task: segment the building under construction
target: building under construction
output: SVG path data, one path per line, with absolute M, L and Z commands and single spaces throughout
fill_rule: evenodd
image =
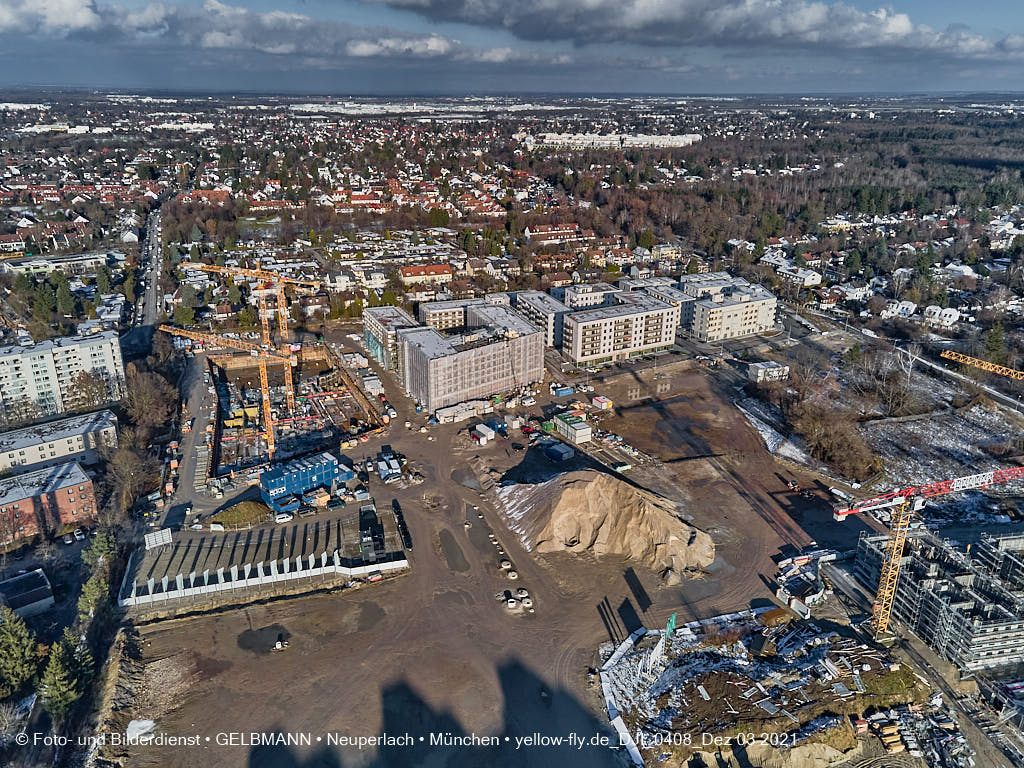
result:
M 907 536 L 896 587 L 892 613 L 894 619 L 964 671 L 990 670 L 1024 662 L 1024 536 L 986 538 L 966 551 L 961 551 L 927 532 L 916 531 Z M 885 535 L 861 535 L 855 563 L 855 576 L 872 590 L 878 585 L 887 539 Z

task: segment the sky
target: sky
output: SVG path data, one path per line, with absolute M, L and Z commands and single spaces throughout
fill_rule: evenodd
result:
M 885 6 L 870 0 L 425 0 L 0 0 L 0 86 L 57 86 L 139 90 L 220 91 L 311 94 L 624 93 L 645 94 L 884 93 L 1024 90 L 1024 19 L 1019 0 L 897 0 Z

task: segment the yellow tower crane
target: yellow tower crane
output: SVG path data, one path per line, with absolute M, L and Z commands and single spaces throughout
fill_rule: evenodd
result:
M 941 351 L 940 357 L 1016 380 L 1024 380 L 1024 371 L 1019 370 L 1000 365 L 984 360 L 972 357 L 950 350 Z
M 888 632 L 907 535 L 915 513 L 923 507 L 926 499 L 960 491 L 983 488 L 1024 477 L 1024 467 L 1014 467 L 902 489 L 833 509 L 834 518 L 840 522 L 850 515 L 886 509 L 890 510 L 889 534 L 884 551 L 879 584 L 874 605 L 871 623 L 876 637 L 880 639 Z
M 320 289 L 322 285 L 321 281 L 292 278 L 268 270 L 212 265 L 199 262 L 182 262 L 179 266 L 183 269 L 192 269 L 213 273 L 245 277 L 257 280 L 267 287 L 271 287 L 275 290 L 277 315 L 282 344 L 287 342 L 288 336 L 287 302 L 285 292 L 285 286 L 290 285 L 299 290 L 313 292 Z M 262 291 L 258 295 L 259 307 L 263 330 L 264 343 L 270 344 L 270 331 L 266 299 Z
M 265 437 L 268 449 L 268 461 L 272 460 L 275 449 L 274 422 L 271 407 L 267 367 L 270 362 L 283 363 L 287 409 L 293 415 L 295 408 L 295 399 L 292 372 L 292 367 L 297 364 L 297 359 L 292 355 L 265 348 L 253 343 L 219 335 L 183 329 L 164 324 L 159 326 L 159 330 L 174 335 L 211 344 L 215 344 L 248 352 L 257 359 L 261 385 L 262 407 L 264 418 Z

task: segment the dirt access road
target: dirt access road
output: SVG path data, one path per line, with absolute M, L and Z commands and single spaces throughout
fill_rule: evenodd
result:
M 670 471 L 655 472 L 658 488 L 684 501 L 696 523 L 713 532 L 719 556 L 706 578 L 663 589 L 655 576 L 623 561 L 556 555 L 538 557 L 525 552 L 473 485 L 469 462 L 475 457 L 503 472 L 524 459 L 501 439 L 482 449 L 455 435 L 459 425 L 434 428 L 429 436 L 397 428 L 385 439 L 416 462 L 427 478 L 422 485 L 392 493 L 390 487 L 371 485 L 379 507 L 396 499 L 403 509 L 414 541 L 411 572 L 393 581 L 329 596 L 304 598 L 143 628 L 145 660 L 169 659 L 189 670 L 194 682 L 176 697 L 173 712 L 136 712 L 137 717 L 155 717 L 163 734 L 201 736 L 198 748 L 137 748 L 131 765 L 272 767 L 285 766 L 618 766 L 620 757 L 603 747 L 554 746 L 517 749 L 515 738 L 535 733 L 556 737 L 575 733 L 585 738 L 607 732 L 598 692 L 588 683 L 587 668 L 595 663 L 594 649 L 604 641 L 621 638 L 641 623 L 657 627 L 676 611 L 681 621 L 759 605 L 769 594 L 764 579 L 775 571 L 770 558 L 785 543 L 800 544 L 801 521 L 787 513 L 772 489 L 785 487 L 758 437 L 703 373 L 675 374 L 651 370 L 631 408 L 617 382 L 607 387 L 622 410 L 607 423 L 641 448 L 661 457 Z M 311 746 L 218 746 L 218 732 L 310 733 Z M 328 734 L 363 736 L 409 733 L 416 746 L 373 749 L 327 746 Z M 525 586 L 537 602 L 534 615 L 512 616 L 494 596 L 505 588 Z M 498 735 L 498 746 L 430 747 L 430 733 Z M 502 577 L 490 532 L 496 535 L 521 576 L 515 583 Z M 284 653 L 268 652 L 280 632 L 290 640 Z M 643 405 L 648 396 L 668 402 Z M 666 387 L 658 375 L 672 375 Z

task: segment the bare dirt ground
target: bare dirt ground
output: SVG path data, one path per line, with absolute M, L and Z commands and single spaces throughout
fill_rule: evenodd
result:
M 785 545 L 801 546 L 812 540 L 854 542 L 857 528 L 833 525 L 824 502 L 790 498 L 783 479 L 796 476 L 768 456 L 758 435 L 729 402 L 728 385 L 703 372 L 651 371 L 599 387 L 598 392 L 614 397 L 618 411 L 604 424 L 665 463 L 630 478 L 687 504 L 695 524 L 713 535 L 718 554 L 706 577 L 674 587 L 660 587 L 656 576 L 620 559 L 527 554 L 471 482 L 467 467 L 472 458 L 503 472 L 526 460 L 501 439 L 484 448 L 456 448 L 459 425 L 435 428 L 429 436 L 396 428 L 385 440 L 417 462 L 427 478 L 422 485 L 402 490 L 371 484 L 378 506 L 400 502 L 414 541 L 411 572 L 392 581 L 328 596 L 301 598 L 141 629 L 146 661 L 183 655 L 198 680 L 172 713 L 158 719 L 158 731 L 173 735 L 200 735 L 200 747 L 138 747 L 133 754 L 132 766 L 286 766 L 595 766 L 619 764 L 617 754 L 598 746 L 515 748 L 516 735 L 590 736 L 607 731 L 598 693 L 588 683 L 587 671 L 601 642 L 621 639 L 638 625 L 659 626 L 675 611 L 681 621 L 760 605 L 770 594 L 764 579 L 776 571 L 770 558 Z M 310 733 L 310 747 L 217 745 L 218 733 Z M 428 739 L 411 747 L 354 748 L 327 745 L 328 733 L 370 737 L 384 732 Z M 430 732 L 498 735 L 498 746 L 430 747 Z M 535 601 L 535 614 L 513 615 L 494 597 L 504 589 L 526 587 Z M 520 578 L 510 583 L 497 565 L 502 556 L 512 560 Z M 285 632 L 291 647 L 278 654 L 268 650 L 279 632 Z M 487 534 L 494 532 L 506 554 L 500 556 Z M 408 401 L 389 392 L 395 407 Z

